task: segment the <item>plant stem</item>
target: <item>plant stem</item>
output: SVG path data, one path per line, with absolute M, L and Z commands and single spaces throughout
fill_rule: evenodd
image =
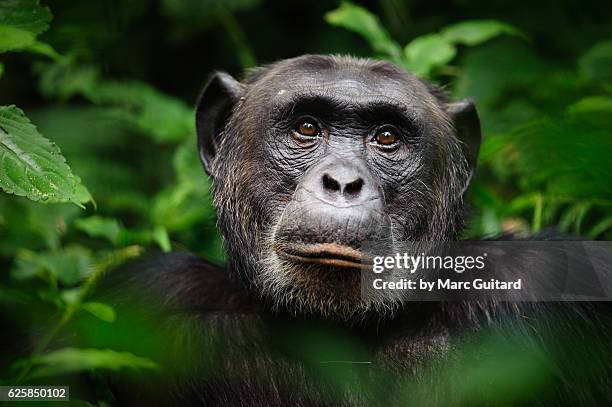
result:
M 138 256 L 142 251 L 141 246 L 129 246 L 113 252 L 105 257 L 94 266 L 91 273 L 87 278 L 81 287 L 79 294 L 73 302 L 68 303 L 60 319 L 41 339 L 34 348 L 30 355 L 28 362 L 23 366 L 17 375 L 16 382 L 19 383 L 25 378 L 32 368 L 32 359 L 41 355 L 57 334 L 72 318 L 80 306 L 83 301 L 100 278 L 109 270 L 115 267 L 130 258 Z

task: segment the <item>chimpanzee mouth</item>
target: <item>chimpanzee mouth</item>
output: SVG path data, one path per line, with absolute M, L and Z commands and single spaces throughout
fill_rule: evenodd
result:
M 276 246 L 277 253 L 283 257 L 297 262 L 342 268 L 363 269 L 368 269 L 368 261 L 361 251 L 351 247 L 335 243 L 320 243 L 306 244 L 286 243 Z

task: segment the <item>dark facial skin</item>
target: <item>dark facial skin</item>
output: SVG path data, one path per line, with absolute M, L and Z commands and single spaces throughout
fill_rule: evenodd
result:
M 255 70 L 242 84 L 225 74 L 217 74 L 208 85 L 198 107 L 199 148 L 206 169 L 214 179 L 215 203 L 234 271 L 275 305 L 287 306 L 296 311 L 312 312 L 349 318 L 379 308 L 388 308 L 390 304 L 371 304 L 360 299 L 360 269 L 364 254 L 361 247 L 368 242 L 387 242 L 391 246 L 404 240 L 453 240 L 461 228 L 462 195 L 469 181 L 478 146 L 468 146 L 467 142 L 479 141 L 478 119 L 471 103 L 447 104 L 431 86 L 389 63 L 341 57 L 304 56 Z

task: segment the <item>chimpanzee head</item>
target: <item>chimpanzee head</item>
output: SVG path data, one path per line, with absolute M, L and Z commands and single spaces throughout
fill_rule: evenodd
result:
M 213 75 L 201 95 L 196 114 L 199 152 L 207 173 L 212 177 L 219 225 L 225 240 L 234 276 L 247 283 L 273 304 L 297 312 L 317 313 L 342 318 L 350 318 L 391 306 L 363 300 L 360 295 L 362 248 L 364 242 L 443 241 L 456 239 L 461 228 L 463 195 L 468 185 L 476 162 L 480 141 L 479 119 L 471 101 L 449 103 L 441 91 L 388 62 L 335 56 L 306 55 L 255 69 L 241 83 L 223 72 Z

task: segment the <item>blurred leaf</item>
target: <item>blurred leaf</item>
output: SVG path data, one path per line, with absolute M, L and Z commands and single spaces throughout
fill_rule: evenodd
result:
M 451 61 L 455 56 L 457 52 L 455 46 L 442 36 L 438 34 L 430 34 L 415 38 L 406 46 L 404 50 L 407 60 L 407 68 L 417 75 L 422 76 L 427 76 L 436 68 L 444 65 Z
M 99 78 L 99 73 L 96 67 L 88 65 L 76 66 L 69 59 L 50 63 L 43 63 L 35 65 L 35 69 L 39 75 L 39 84 L 40 92 L 46 97 L 56 97 L 63 101 L 67 100 L 76 95 L 81 94 L 86 94 L 92 92 Z
M 472 20 L 470 21 L 464 21 L 447 27 L 442 30 L 440 34 L 445 40 L 451 43 L 469 46 L 474 46 L 504 34 L 515 36 L 519 36 L 525 38 L 524 34 L 514 27 L 508 24 L 494 20 Z
M 325 20 L 330 24 L 342 27 L 357 33 L 364 37 L 375 51 L 389 56 L 392 61 L 401 64 L 403 60 L 401 50 L 398 44 L 393 41 L 388 33 L 383 27 L 377 16 L 371 13 L 367 9 L 343 0 L 338 8 L 329 12 L 325 16 Z
M 173 185 L 165 189 L 156 195 L 151 212 L 151 222 L 158 225 L 162 225 L 170 231 L 182 230 L 188 228 L 198 221 L 208 218 L 212 218 L 214 213 L 209 196 L 210 182 L 204 173 L 197 151 L 193 142 L 184 142 L 175 150 L 172 162 L 178 181 Z
M 112 111 L 115 117 L 122 119 L 131 124 L 143 134 L 158 142 L 177 142 L 193 135 L 195 131 L 195 124 L 192 109 L 178 99 L 164 94 L 147 84 L 134 81 L 119 82 L 115 81 L 102 81 L 85 95 L 96 104 L 117 106 Z
M 18 280 L 23 280 L 32 278 L 37 276 L 46 280 L 51 277 L 52 281 L 56 280 L 67 286 L 70 286 L 80 282 L 90 273 L 93 262 L 90 250 L 80 246 L 72 245 L 60 251 L 54 251 L 34 252 L 26 250 L 22 250 L 18 252 L 16 260 L 16 267 L 12 272 L 12 277 Z
M 472 21 L 465 21 L 445 28 L 440 33 L 423 35 L 414 39 L 405 47 L 404 52 L 407 60 L 406 67 L 418 76 L 430 76 L 438 68 L 446 65 L 453 60 L 457 53 L 456 45 L 460 44 L 468 46 L 474 46 L 503 34 L 519 35 L 521 33 L 510 25 L 492 20 L 476 20 Z
M 0 78 L 1 78 L 4 72 L 4 66 L 1 62 L 0 64 Z
M 60 248 L 61 237 L 64 236 L 68 228 L 68 224 L 81 213 L 80 209 L 72 205 L 68 205 L 54 204 L 42 206 L 33 202 L 25 204 L 27 216 L 27 226 L 29 231 L 43 238 L 46 244 L 49 249 L 56 250 Z M 19 226 L 24 227 L 23 222 Z
M 594 113 L 599 113 L 612 115 L 612 97 L 596 96 L 588 96 L 579 100 L 567 108 L 567 113 L 574 115 Z
M 151 212 L 152 223 L 162 225 L 171 231 L 182 230 L 191 226 L 196 222 L 205 218 L 213 215 L 214 211 L 205 201 L 208 197 L 203 185 L 198 190 L 193 184 L 186 182 L 180 182 L 176 185 L 168 188 L 156 195 L 153 204 Z
M 157 226 L 152 233 L 152 238 L 159 246 L 164 252 L 170 252 L 172 248 L 171 247 L 170 239 L 169 238 L 168 233 L 165 227 L 161 226 Z
M 587 235 L 588 239 L 595 239 L 599 237 L 605 232 L 612 229 L 612 216 L 609 216 L 603 219 L 602 219 L 591 228 Z
M 97 302 L 86 302 L 81 305 L 82 308 L 90 313 L 102 321 L 111 323 L 116 320 L 116 314 L 114 309 L 110 306 L 106 304 Z
M 80 372 L 92 369 L 118 370 L 127 369 L 157 369 L 158 365 L 149 359 L 143 358 L 127 352 L 118 352 L 108 349 L 88 349 L 64 348 L 31 359 L 31 363 L 35 366 L 31 373 L 28 376 L 29 379 L 54 376 Z
M 579 73 L 585 78 L 589 80 L 607 82 L 612 82 L 612 40 L 608 40 L 596 44 L 579 59 L 578 64 Z
M 589 211 L 593 206 L 592 202 L 585 201 L 581 201 L 571 206 L 569 210 L 565 211 L 563 215 L 560 219 L 558 225 L 558 229 L 563 232 L 568 232 L 572 231 L 577 234 L 581 234 L 581 228 L 582 222 L 584 218 Z
M 194 141 L 185 142 L 178 146 L 174 153 L 172 161 L 173 167 L 178 179 L 182 181 L 200 185 L 203 184 L 207 187 L 206 176 Z
M 103 237 L 113 244 L 117 244 L 119 236 L 121 231 L 121 227 L 116 219 L 110 218 L 106 218 L 95 215 L 87 218 L 77 219 L 75 222 L 75 227 L 93 237 Z
M 47 30 L 52 17 L 50 10 L 46 7 L 41 7 L 38 0 L 3 0 L 0 6 L 0 53 L 10 50 L 15 50 L 22 49 L 31 45 L 35 42 L 36 36 Z
M 77 66 L 67 59 L 51 64 L 39 65 L 41 91 L 47 96 L 56 96 L 64 100 L 80 94 L 95 104 L 106 108 L 106 114 L 116 120 L 120 120 L 143 135 L 159 143 L 179 142 L 193 135 L 195 131 L 195 123 L 192 109 L 179 99 L 163 93 L 146 83 L 137 81 L 118 81 L 101 79 L 97 68 L 92 66 Z
M 503 109 L 517 99 L 506 97 L 511 91 L 513 95 L 520 94 L 523 106 L 530 102 L 533 111 L 533 94 L 551 74 L 553 68 L 546 65 L 534 51 L 522 42 L 503 40 L 487 43 L 481 46 L 467 50 L 460 61 L 461 74 L 455 83 L 455 97 L 472 97 L 476 102 L 481 118 L 484 135 L 489 134 L 493 131 L 505 131 L 515 127 L 522 122 L 510 114 L 505 121 L 511 122 L 499 130 L 498 113 L 493 109 L 498 108 Z M 555 95 L 554 99 L 559 99 L 559 95 Z
M 65 159 L 56 145 L 42 136 L 19 108 L 12 106 L 0 106 L 0 187 L 6 192 L 26 197 L 34 201 L 53 202 L 65 202 L 69 201 L 79 205 L 90 200 L 77 189 L 80 182 L 78 178 L 74 176 Z
M 39 41 L 35 41 L 24 49 L 26 51 L 45 56 L 55 60 L 59 60 L 62 56 L 54 49 L 48 44 Z
M 69 305 L 77 305 L 82 299 L 84 295 L 86 290 L 81 286 L 74 288 L 65 289 L 61 291 L 61 297 L 64 302 Z

